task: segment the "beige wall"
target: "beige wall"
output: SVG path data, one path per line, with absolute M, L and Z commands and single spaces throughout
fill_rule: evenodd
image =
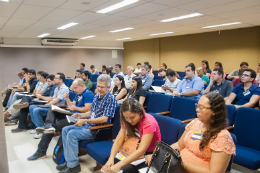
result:
M 224 70 L 228 73 L 235 69 L 239 68 L 239 64 L 243 61 L 247 61 L 252 69 L 256 70 L 256 66 L 260 61 L 260 27 L 253 27 L 249 28 L 245 28 L 232 30 L 221 31 L 220 34 L 217 32 L 212 32 L 179 36 L 176 36 L 145 40 L 126 42 L 124 44 L 124 66 L 130 65 L 134 65 L 138 62 L 150 61 L 154 69 L 158 69 L 163 62 L 167 64 L 169 68 L 179 71 L 183 71 L 186 65 L 192 62 L 195 64 L 196 68 L 200 66 L 203 59 L 208 60 L 211 69 L 214 69 L 214 62 L 218 61 L 222 62 Z M 156 40 L 159 40 L 157 47 L 159 47 L 159 62 L 155 63 L 155 59 L 156 45 L 155 47 Z

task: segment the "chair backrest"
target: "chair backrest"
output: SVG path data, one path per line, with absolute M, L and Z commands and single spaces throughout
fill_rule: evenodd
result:
M 166 81 L 162 80 L 155 79 L 152 84 L 152 86 L 161 86 L 165 84 L 165 82 Z
M 172 103 L 170 110 L 170 117 L 181 120 L 181 121 L 193 118 L 196 118 L 197 116 L 196 112 L 195 103 L 198 103 L 198 100 L 184 97 L 174 97 Z
M 177 71 L 177 73 L 178 73 L 181 78 L 182 76 L 182 78 L 186 76 L 186 72 Z
M 144 104 L 142 105 L 144 106 L 148 106 L 149 99 L 151 94 L 151 92 L 147 91 L 146 90 L 147 94 Z
M 97 74 L 93 74 L 92 77 L 92 82 L 97 82 L 97 78 L 101 75 Z
M 188 124 L 189 123 L 187 123 L 183 124 L 180 128 L 180 130 L 178 136 L 178 140 L 179 140 L 184 132 L 186 127 Z
M 103 72 L 99 72 L 100 76 L 102 73 Z
M 233 105 L 226 105 L 228 118 L 229 123 L 228 121 L 228 126 L 233 126 L 235 121 L 236 111 L 236 107 Z
M 173 96 L 169 95 L 162 94 L 158 93 L 152 93 L 149 99 L 148 105 L 147 112 L 156 113 L 170 111 L 170 107 L 173 99 Z
M 66 78 L 64 82 L 65 85 L 70 88 L 71 84 L 72 86 L 73 80 L 74 79 L 70 79 Z
M 116 139 L 117 136 L 121 128 L 120 119 L 120 110 L 121 106 L 120 105 L 116 108 L 113 120 L 113 126 L 112 135 L 112 139 Z
M 259 123 L 260 121 L 260 110 L 258 109 L 248 108 L 242 107 L 237 110 L 237 111 L 233 133 L 236 135 L 237 139 L 237 145 L 239 145 L 250 148 L 260 151 L 260 137 L 259 139 L 260 133 Z
M 208 84 L 204 84 L 204 91 L 208 86 Z
M 73 101 L 77 94 L 74 92 L 70 91 L 69 94 L 69 98 L 71 102 Z
M 97 83 L 93 83 L 92 91 L 95 92 L 97 85 Z
M 154 76 L 154 80 L 163 80 L 163 77 L 161 76 Z
M 153 70 L 153 72 L 152 72 L 154 75 L 154 77 L 158 76 L 158 70 Z
M 181 121 L 176 119 L 160 115 L 153 113 L 150 114 L 156 119 L 160 128 L 161 137 L 161 141 L 162 141 L 170 145 L 178 141 L 178 136 L 180 128 L 182 124 Z

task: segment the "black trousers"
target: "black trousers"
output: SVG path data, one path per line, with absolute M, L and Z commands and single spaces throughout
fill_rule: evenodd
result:
M 123 170 L 123 173 L 139 173 L 139 172 L 138 170 L 143 168 L 148 167 L 148 164 L 145 164 L 145 162 L 142 163 L 136 166 L 129 164 L 122 167 L 121 170 Z M 117 162 L 121 161 L 116 158 L 114 158 L 114 164 L 119 163 Z
M 6 107 L 10 96 L 11 94 L 11 90 L 8 90 L 6 94 L 5 98 L 3 102 L 3 107 Z

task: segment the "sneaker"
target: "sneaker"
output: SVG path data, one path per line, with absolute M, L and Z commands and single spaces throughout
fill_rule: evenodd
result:
M 16 129 L 12 129 L 11 132 L 14 133 L 24 132 L 28 130 L 26 129 L 20 129 L 18 126 Z
M 25 102 L 19 102 L 21 103 L 14 104 L 13 107 L 15 109 L 20 109 L 24 108 L 29 107 L 29 103 Z
M 56 166 L 56 168 L 59 172 L 60 171 L 64 170 L 67 166 L 67 162 L 65 161 L 64 163 Z
M 47 157 L 46 154 L 40 154 L 37 150 L 31 157 L 27 158 L 28 161 L 32 161 L 42 159 Z
M 17 125 L 18 121 L 19 120 L 10 120 L 5 122 L 5 126 L 16 125 Z
M 71 168 L 67 167 L 63 170 L 58 173 L 77 173 L 81 172 L 81 168 L 79 164 L 75 167 L 73 168 Z
M 36 128 L 36 131 L 39 133 L 43 133 L 48 134 L 55 133 L 56 129 L 50 124 L 47 124 L 43 127 L 45 128 L 40 127 Z
M 10 121 L 10 119 L 6 117 L 4 117 L 4 122 L 6 122 Z
M 38 139 L 42 138 L 43 134 L 39 133 L 38 133 L 34 136 L 33 137 L 33 138 Z
M 35 134 L 37 132 L 35 131 L 37 130 L 33 129 L 28 132 L 31 134 Z

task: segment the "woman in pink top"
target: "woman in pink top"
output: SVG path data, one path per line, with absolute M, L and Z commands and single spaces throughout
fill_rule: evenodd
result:
M 224 70 L 221 62 L 215 62 L 215 67 L 213 68 L 221 68 L 222 69 L 224 73 L 223 78 L 224 80 L 226 78 L 226 74 Z M 212 75 L 212 74 L 211 72 L 210 79 Z
M 225 129 L 228 121 L 225 102 L 222 96 L 213 92 L 211 92 L 206 95 L 203 95 L 196 106 L 197 116 L 198 118 L 194 120 L 186 126 L 186 129 L 179 141 L 171 145 L 171 147 L 179 150 L 181 155 L 184 167 L 188 173 L 225 173 L 230 160 L 231 155 L 235 155 L 235 146 L 231 136 L 229 132 Z M 150 156 L 148 160 L 150 162 Z
M 137 160 L 143 155 L 151 154 L 154 151 L 156 142 L 161 141 L 161 136 L 159 127 L 157 122 L 153 116 L 145 113 L 144 109 L 136 99 L 130 98 L 123 102 L 121 106 L 120 113 L 121 128 L 117 136 L 112 148 L 110 156 L 105 166 L 103 166 L 102 170 L 109 173 L 116 173 L 123 169 L 123 173 L 139 173 L 138 169 L 140 169 L 149 166 L 144 162 L 136 166 L 129 164 Z M 141 141 L 138 149 L 129 156 L 122 160 L 121 161 L 115 158 L 118 153 L 121 146 L 125 140 L 126 134 L 129 136 L 137 136 Z

